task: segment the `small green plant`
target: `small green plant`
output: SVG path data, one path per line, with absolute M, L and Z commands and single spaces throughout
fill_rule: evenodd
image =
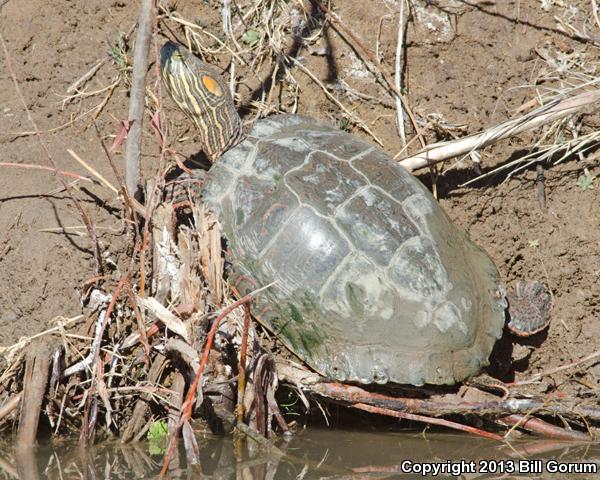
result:
M 296 393 L 291 391 L 287 391 L 280 399 L 279 405 L 282 411 L 285 416 L 301 416 L 304 411 L 303 405 L 299 397 Z
M 127 48 L 125 37 L 124 33 L 120 33 L 116 44 L 109 47 L 108 55 L 113 59 L 117 66 L 121 74 L 125 73 L 128 67 Z
M 253 47 L 258 43 L 259 39 L 259 35 L 257 31 L 252 29 L 250 29 L 246 31 L 242 37 L 242 41 L 248 45 L 249 47 Z
M 351 127 L 350 122 L 350 120 L 346 118 L 342 118 L 338 123 L 338 126 L 340 130 L 344 131 L 349 132 Z
M 160 455 L 164 454 L 164 446 L 168 433 L 168 426 L 166 420 L 159 420 L 152 423 L 148 431 L 147 435 L 147 439 L 149 442 L 149 453 L 152 455 Z
M 584 191 L 589 190 L 594 188 L 594 182 L 596 178 L 596 177 L 589 174 L 589 172 L 586 172 L 585 174 L 579 177 L 576 184 L 579 187 Z

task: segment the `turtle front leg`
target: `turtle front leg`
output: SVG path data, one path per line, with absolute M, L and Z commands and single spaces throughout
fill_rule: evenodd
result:
M 189 173 L 185 172 L 173 179 L 166 182 L 163 199 L 165 203 L 171 203 L 175 207 L 183 205 L 196 203 L 201 197 L 201 190 L 207 175 L 207 171 L 200 169 L 196 169 Z

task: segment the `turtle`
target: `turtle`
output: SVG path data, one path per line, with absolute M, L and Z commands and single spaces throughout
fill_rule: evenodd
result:
M 216 70 L 179 45 L 169 41 L 161 48 L 161 69 L 164 84 L 172 99 L 196 125 L 203 150 L 211 164 L 202 187 L 202 201 L 217 215 L 228 245 L 227 257 L 232 266 L 229 280 L 241 296 L 273 283 L 256 297 L 254 309 L 260 322 L 311 368 L 332 381 L 367 384 L 453 385 L 474 375 L 489 363 L 489 357 L 506 324 L 507 295 L 501 284 L 499 272 L 487 253 L 473 242 L 462 228 L 454 224 L 421 182 L 378 147 L 361 138 L 303 115 L 280 114 L 257 121 L 246 134 L 227 85 Z M 533 294 L 544 297 L 540 308 L 521 308 L 512 323 L 514 331 L 538 331 L 545 326 L 550 300 L 534 287 Z M 524 287 L 515 298 L 521 306 L 528 298 Z

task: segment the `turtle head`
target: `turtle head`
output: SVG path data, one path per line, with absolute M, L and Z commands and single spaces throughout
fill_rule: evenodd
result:
M 211 66 L 204 63 L 185 48 L 172 42 L 166 42 L 161 50 L 161 70 L 164 83 L 171 97 L 178 106 L 192 119 L 199 131 L 204 152 L 212 163 L 216 161 L 223 153 L 237 144 L 243 139 L 243 127 L 227 85 L 221 76 Z

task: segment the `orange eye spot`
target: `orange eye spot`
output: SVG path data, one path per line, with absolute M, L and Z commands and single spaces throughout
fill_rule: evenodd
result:
M 222 95 L 222 91 L 220 86 L 216 80 L 212 77 L 205 75 L 202 78 L 202 82 L 205 88 L 211 93 L 217 96 L 221 96 Z

